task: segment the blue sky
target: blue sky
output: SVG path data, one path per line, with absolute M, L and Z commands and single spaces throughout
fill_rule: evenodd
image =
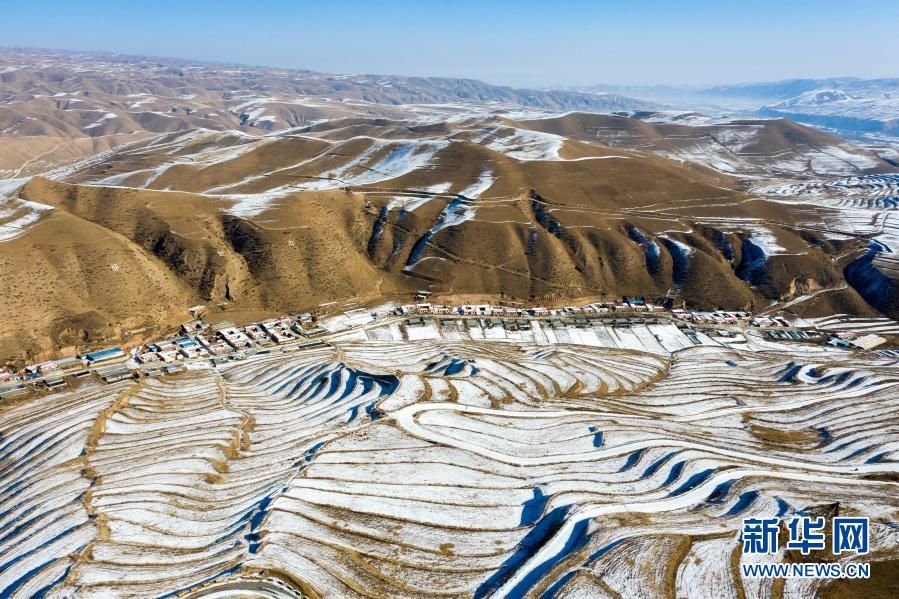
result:
M 750 2 L 650 0 L 514 2 L 481 0 L 361 1 L 168 1 L 135 2 L 96 0 L 62 1 L 6 0 L 0 14 L 0 45 L 118 52 L 298 68 L 345 73 L 373 73 L 472 77 L 496 83 L 524 86 L 605 83 L 715 84 L 800 77 L 854 76 L 867 77 L 899 76 L 896 39 L 899 34 L 899 1 L 761 0 Z

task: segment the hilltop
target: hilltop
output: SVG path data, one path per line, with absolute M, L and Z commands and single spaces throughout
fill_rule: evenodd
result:
M 8 49 L 0 49 L 0 176 L 32 175 L 59 163 L 91 155 L 150 134 L 205 129 L 242 131 L 251 135 L 351 116 L 396 118 L 402 116 L 464 115 L 469 111 L 607 111 L 648 109 L 653 105 L 616 94 L 595 95 L 576 92 L 519 89 L 468 79 L 382 75 L 351 75 L 115 54 Z
M 897 168 L 871 151 L 788 119 L 729 119 L 619 104 L 628 100 L 593 97 L 607 112 L 563 112 L 585 99 L 578 94 L 533 95 L 505 88 L 452 88 L 448 80 L 344 76 L 125 57 L 11 52 L 24 65 L 1 73 L 8 95 L 0 113 L 54 105 L 47 119 L 26 118 L 3 134 L 7 153 L 26 144 L 41 153 L 18 163 L 0 186 L 0 276 L 11 283 L 0 290 L 10 332 L 0 339 L 0 357 L 59 351 L 125 337 L 140 340 L 185 318 L 189 307 L 204 303 L 226 312 L 279 314 L 341 300 L 379 302 L 425 289 L 450 297 L 495 297 L 518 301 L 648 294 L 697 307 L 759 310 L 785 308 L 806 315 L 898 315 L 899 297 L 893 282 L 897 231 L 889 205 L 897 186 Z M 110 110 L 91 122 L 80 104 L 100 103 L 86 112 Z

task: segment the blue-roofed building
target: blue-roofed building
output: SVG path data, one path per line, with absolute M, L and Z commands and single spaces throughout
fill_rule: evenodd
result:
M 78 355 L 85 364 L 92 364 L 125 357 L 125 355 L 121 348 L 117 347 L 115 347 Z
M 167 351 L 176 351 L 182 348 L 192 347 L 197 345 L 195 341 L 189 337 L 177 337 L 149 344 L 146 346 L 152 351 L 158 352 Z

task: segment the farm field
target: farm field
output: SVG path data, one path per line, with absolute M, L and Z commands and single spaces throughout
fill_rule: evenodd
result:
M 4 597 L 101 597 L 206 596 L 238 590 L 277 597 L 474 596 L 544 597 L 689 596 L 792 597 L 826 592 L 824 579 L 741 579 L 739 565 L 756 557 L 741 554 L 741 519 L 810 513 L 871 518 L 871 563 L 895 559 L 899 513 L 895 359 L 864 359 L 843 349 L 763 340 L 753 334 L 691 340 L 673 325 L 554 327 L 541 323 L 491 339 L 488 328 L 469 329 L 460 319 L 449 326 L 379 326 L 331 336 L 322 347 L 285 353 L 274 352 L 216 366 L 197 361 L 183 374 L 104 386 L 99 384 L 2 407 L 0 594 Z M 788 563 L 798 556 L 783 550 L 768 559 Z

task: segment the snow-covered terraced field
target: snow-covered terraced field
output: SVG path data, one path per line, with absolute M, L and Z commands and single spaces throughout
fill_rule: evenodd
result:
M 899 374 L 894 361 L 816 346 L 774 343 L 749 334 L 725 340 L 679 331 L 674 325 L 565 327 L 533 322 L 524 331 L 459 320 L 415 327 L 393 323 L 329 336 L 324 347 L 256 356 L 216 367 L 202 363 L 179 375 L 110 386 L 85 385 L 77 390 L 2 407 L 0 597 L 143 597 L 166 596 L 367 597 L 771 597 L 773 580 L 741 580 L 739 530 L 744 516 L 787 516 L 805 510 L 871 517 L 871 562 L 895 556 L 898 520 Z M 819 591 L 816 581 L 792 581 L 775 590 L 782 597 L 812 597 Z M 783 551 L 769 559 L 791 560 Z
M 866 239 L 867 250 L 845 269 L 846 281 L 859 291 L 869 304 L 885 313 L 889 313 L 888 305 L 895 281 L 899 276 L 899 184 L 899 174 L 885 174 L 847 177 L 833 180 L 823 180 L 795 183 L 765 185 L 755 190 L 769 196 L 773 201 L 790 205 L 796 212 L 800 224 L 824 232 L 827 237 L 837 240 L 856 238 Z
M 839 237 L 846 234 L 855 235 L 870 235 L 887 247 L 888 254 L 899 247 L 899 222 L 896 211 L 899 206 L 899 175 L 894 174 L 847 177 L 833 180 L 767 185 L 759 187 L 756 191 L 792 204 L 813 204 L 815 208 L 815 220 L 806 224 L 822 227 Z
M 853 317 L 843 314 L 837 314 L 828 317 L 812 318 L 806 318 L 805 320 L 820 330 L 883 334 L 890 335 L 899 335 L 899 322 L 886 318 L 871 318 Z

